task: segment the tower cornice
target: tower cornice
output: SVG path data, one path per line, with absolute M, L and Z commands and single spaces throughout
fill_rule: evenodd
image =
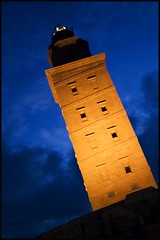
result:
M 103 63 L 105 63 L 106 55 L 105 53 L 100 53 L 102 54 L 98 54 L 94 56 L 92 56 L 85 58 L 72 62 L 68 63 L 55 67 L 45 70 L 46 75 L 54 75 L 59 73 L 63 73 L 67 71 L 72 70 L 75 68 L 78 68 L 84 66 L 86 67 L 86 65 L 90 65 L 91 67 L 91 64 L 95 65 Z

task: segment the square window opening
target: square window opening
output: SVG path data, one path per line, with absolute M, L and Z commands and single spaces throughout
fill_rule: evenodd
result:
M 85 113 L 81 113 L 80 115 L 82 119 L 85 118 L 86 118 L 86 114 Z
M 75 87 L 71 89 L 73 93 L 77 93 L 77 88 Z
M 112 192 L 107 193 L 108 197 L 108 198 L 112 198 L 115 197 L 115 192 L 112 191 Z
M 138 189 L 139 187 L 137 183 L 131 185 L 131 189 L 134 190 Z
M 125 167 L 125 172 L 128 173 L 132 172 L 130 166 L 126 166 L 128 167 Z
M 116 132 L 113 132 L 112 134 L 112 138 L 117 138 L 118 136 Z
M 102 112 L 106 112 L 107 110 L 108 109 L 104 106 L 102 107 L 101 108 Z

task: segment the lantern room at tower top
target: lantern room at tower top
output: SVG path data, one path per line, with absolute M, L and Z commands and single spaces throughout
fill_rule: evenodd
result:
M 65 64 L 74 61 L 91 56 L 91 53 L 89 49 L 88 43 L 87 41 L 82 39 L 75 36 L 74 37 L 74 32 L 70 29 L 64 26 L 60 26 L 58 25 L 52 35 L 52 41 L 48 48 L 48 58 L 49 62 L 53 67 Z

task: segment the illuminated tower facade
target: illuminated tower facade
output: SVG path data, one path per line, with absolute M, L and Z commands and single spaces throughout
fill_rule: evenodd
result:
M 49 61 L 53 67 L 45 71 L 55 101 L 60 106 L 75 153 L 78 165 L 82 175 L 87 193 L 93 209 L 93 211 L 120 201 L 125 199 L 126 195 L 135 191 L 143 189 L 152 186 L 157 188 L 157 185 L 128 117 L 114 85 L 106 68 L 106 58 L 104 53 L 92 56 L 89 50 L 88 42 L 75 36 L 72 30 L 67 29 L 63 26 L 57 26 L 52 39 L 52 43 L 49 47 L 48 52 Z

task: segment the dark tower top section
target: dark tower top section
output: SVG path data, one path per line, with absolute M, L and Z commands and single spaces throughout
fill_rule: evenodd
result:
M 74 32 L 70 29 L 69 29 L 64 26 L 57 25 L 54 32 L 52 36 L 52 41 L 49 47 L 48 48 L 48 59 L 51 66 L 55 67 L 64 64 L 74 61 L 91 56 L 91 53 L 89 49 L 88 42 L 75 36 L 74 37 Z

